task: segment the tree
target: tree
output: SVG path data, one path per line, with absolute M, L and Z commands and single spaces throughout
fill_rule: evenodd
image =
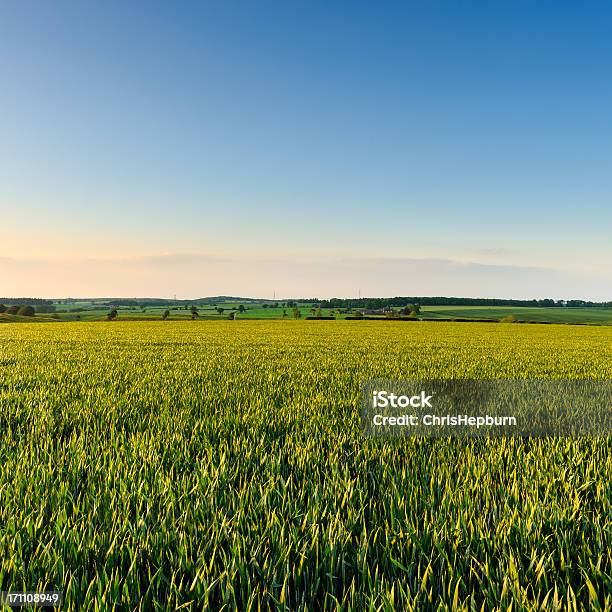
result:
M 162 315 L 162 320 L 165 320 L 169 318 L 170 312 L 167 308 Z
M 34 317 L 35 315 L 35 310 L 33 306 L 29 305 L 24 305 L 19 307 L 17 314 L 21 316 Z
M 245 312 L 246 309 L 245 309 L 244 305 L 240 304 L 238 308 L 239 312 L 241 313 Z
M 6 313 L 9 314 L 14 315 L 18 313 L 19 307 L 18 305 L 11 305 L 7 308 Z
M 222 307 L 217 307 L 216 309 L 219 315 L 222 315 L 225 309 Z
M 194 305 L 192 305 L 191 308 L 192 319 L 193 319 L 200 316 L 199 315 L 197 307 Z
M 7 308 L 4 304 L 0 304 L 0 313 L 5 313 L 7 309 Z
M 413 318 L 416 318 L 420 310 L 420 306 L 417 304 L 409 304 L 399 311 L 401 315 Z
M 229 320 L 234 320 L 235 318 L 235 312 L 231 311 L 233 312 L 229 312 L 228 317 Z
M 117 310 L 113 308 L 112 310 L 107 313 L 107 320 L 111 321 L 115 320 L 118 316 L 118 312 Z
M 297 319 L 301 318 L 301 312 L 299 308 L 295 307 L 292 310 L 294 320 L 295 319 Z
M 286 310 L 283 309 L 282 316 L 283 319 L 288 317 L 286 316 L 288 316 Z

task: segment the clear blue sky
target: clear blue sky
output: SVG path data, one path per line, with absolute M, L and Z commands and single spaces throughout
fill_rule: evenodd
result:
M 19 0 L 0 3 L 0 271 L 0 293 L 67 295 L 81 292 L 195 296 L 216 293 L 310 295 L 434 293 L 518 297 L 587 297 L 612 300 L 612 4 L 601 2 L 419 2 L 407 3 L 315 2 L 36 2 Z

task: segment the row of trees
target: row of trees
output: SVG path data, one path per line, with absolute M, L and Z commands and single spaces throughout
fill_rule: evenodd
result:
M 262 304 L 263 309 L 264 308 L 293 308 L 297 306 L 297 302 L 290 300 L 291 301 L 283 302 L 279 302 L 269 303 L 271 304 L 266 303 Z
M 117 308 L 111 308 L 106 315 L 107 320 L 112 321 L 117 319 L 119 315 Z M 235 310 L 230 310 L 228 314 L 228 319 L 234 319 L 235 317 L 236 311 L 242 313 L 246 311 L 246 309 L 242 304 Z M 190 308 L 192 321 L 200 317 L 198 309 L 194 304 Z M 161 315 L 162 320 L 166 320 L 170 318 L 171 312 L 170 308 L 166 308 Z M 217 307 L 215 310 L 221 315 L 228 309 L 221 307 Z
M 8 306 L 11 305 L 16 305 L 45 306 L 49 306 L 53 305 L 53 301 L 48 299 L 38 298 L 32 298 L 22 297 L 14 298 L 4 297 L 0 297 L 0 303 Z
M 419 304 L 423 306 L 496 306 L 551 307 L 612 307 L 612 301 L 604 302 L 595 302 L 583 300 L 567 300 L 539 299 L 527 300 L 492 298 L 431 297 L 404 297 L 398 296 L 390 298 L 366 298 L 354 299 L 334 298 L 327 300 L 300 300 L 300 302 L 316 302 L 323 308 L 345 308 L 378 309 L 389 307 L 404 307 L 413 304 Z

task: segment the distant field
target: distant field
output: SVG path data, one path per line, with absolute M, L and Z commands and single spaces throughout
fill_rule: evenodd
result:
M 244 303 L 244 312 L 239 311 L 240 303 L 233 302 L 229 303 L 218 303 L 215 307 L 208 305 L 198 306 L 198 318 L 203 319 L 221 320 L 226 319 L 232 311 L 239 319 L 282 319 L 284 310 L 288 319 L 293 319 L 293 309 L 289 307 L 264 308 L 262 304 L 250 304 Z M 157 306 L 131 307 L 120 306 L 116 308 L 118 313 L 118 318 L 122 320 L 150 320 L 161 319 L 166 308 L 170 311 L 169 320 L 190 320 L 192 316 L 191 310 L 180 307 Z M 56 318 L 63 321 L 73 321 L 77 320 L 86 321 L 105 320 L 110 308 L 89 302 L 81 302 L 68 305 L 57 304 Z M 299 309 L 303 317 L 309 316 L 313 314 L 311 305 L 300 305 Z M 37 317 L 44 318 L 54 317 L 53 315 L 41 314 Z M 329 309 L 323 309 L 322 314 L 328 316 Z M 219 313 L 217 308 L 222 308 L 223 312 Z
M 574 323 L 582 322 L 589 323 L 612 324 L 612 308 L 557 308 L 535 307 L 499 307 L 477 306 L 428 306 L 422 308 L 421 316 L 425 318 L 488 318 L 498 320 L 508 316 L 513 315 L 519 320 L 545 322 Z
M 419 319 L 485 319 L 494 321 L 513 316 L 517 321 L 551 323 L 577 323 L 607 325 L 612 325 L 612 308 L 588 307 L 553 307 L 423 306 L 419 315 Z M 213 305 L 203 304 L 197 306 L 199 320 L 227 320 L 232 312 L 237 319 L 294 319 L 293 308 L 288 306 L 269 307 L 270 302 L 224 302 Z M 106 320 L 110 307 L 94 301 L 81 301 L 68 304 L 56 302 L 56 313 L 40 313 L 36 315 L 36 321 L 89 321 Z M 170 320 L 190 320 L 192 316 L 191 309 L 180 306 L 120 306 L 116 307 L 119 320 L 152 320 L 161 319 L 164 312 L 168 308 Z M 314 309 L 312 304 L 300 303 L 299 308 L 302 318 L 317 314 L 343 319 L 349 314 L 355 315 L 358 309 L 354 309 L 348 314 L 345 309 Z M 12 315 L 0 314 L 0 322 L 23 322 L 32 319 Z M 370 314 L 367 316 L 384 318 L 385 315 Z M 241 313 L 240 306 L 245 307 Z

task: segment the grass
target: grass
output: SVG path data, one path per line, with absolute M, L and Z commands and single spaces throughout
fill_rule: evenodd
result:
M 522 609 L 611 608 L 611 438 L 590 439 L 364 440 L 358 428 L 358 398 L 361 379 L 418 376 L 462 378 L 610 378 L 612 374 L 612 330 L 605 327 L 532 326 L 438 323 L 392 326 L 371 322 L 176 321 L 0 326 L 0 589 L 64 589 L 67 610 L 127 610 L 288 608 L 293 609 Z

